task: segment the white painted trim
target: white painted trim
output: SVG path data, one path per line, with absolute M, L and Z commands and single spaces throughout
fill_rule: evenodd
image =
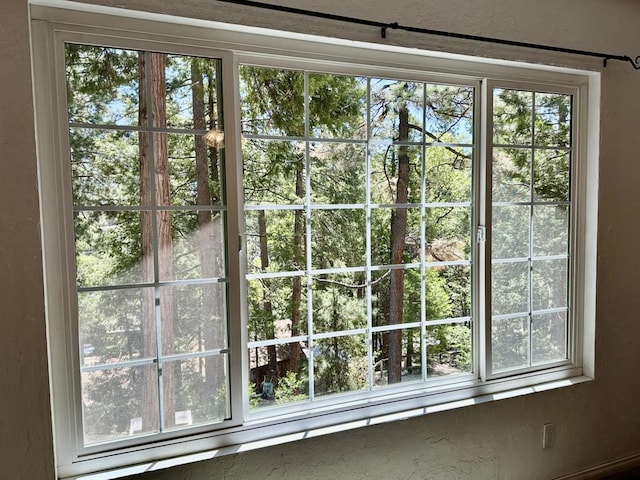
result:
M 640 467 L 640 453 L 615 460 L 593 467 L 588 468 L 575 473 L 569 474 L 554 478 L 554 480 L 594 480 L 601 479 L 606 476 L 617 474 L 621 474 L 630 469 Z

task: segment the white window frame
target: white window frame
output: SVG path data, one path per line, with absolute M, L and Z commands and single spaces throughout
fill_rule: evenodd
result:
M 31 4 L 33 64 L 44 265 L 57 472 L 58 478 L 113 478 L 320 435 L 575 384 L 594 377 L 594 350 L 599 98 L 599 73 L 579 70 L 477 58 L 346 41 L 79 4 L 75 2 L 37 0 Z M 82 447 L 81 416 L 79 408 L 78 337 L 69 318 L 73 318 L 75 287 L 72 264 L 74 258 L 69 201 L 70 181 L 62 167 L 68 156 L 64 68 L 64 42 L 70 42 L 222 58 L 227 158 L 227 211 L 239 213 L 228 217 L 228 239 L 238 238 L 242 230 L 242 165 L 239 124 L 238 64 L 243 62 L 295 67 L 308 64 L 334 72 L 397 76 L 437 81 L 456 78 L 480 85 L 476 113 L 487 111 L 492 82 L 569 90 L 575 95 L 573 115 L 574 145 L 572 176 L 572 310 L 570 361 L 548 368 L 493 376 L 487 368 L 490 353 L 485 346 L 490 339 L 490 321 L 475 320 L 475 365 L 480 366 L 474 377 L 453 383 L 392 387 L 374 395 L 353 395 L 297 407 L 249 413 L 244 386 L 248 384 L 247 333 L 243 322 L 230 322 L 232 420 L 222 424 L 87 448 Z M 486 209 L 477 200 L 485 197 L 491 123 L 476 119 L 477 191 L 474 226 L 486 226 Z M 229 255 L 228 274 L 231 285 L 245 285 L 238 289 L 230 288 L 229 318 L 246 318 L 246 284 L 243 280 L 244 251 L 237 258 Z M 474 260 L 476 292 L 483 291 L 488 260 L 482 248 Z M 475 312 L 486 311 L 488 299 L 475 294 Z

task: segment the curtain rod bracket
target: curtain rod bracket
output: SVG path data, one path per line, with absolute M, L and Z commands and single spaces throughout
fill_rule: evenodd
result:
M 382 27 L 381 28 L 381 38 L 386 38 L 386 34 L 387 28 L 397 29 L 399 25 L 398 22 L 394 22 Z

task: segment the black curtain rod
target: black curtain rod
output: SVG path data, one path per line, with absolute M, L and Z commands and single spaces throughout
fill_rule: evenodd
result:
M 640 70 L 640 55 L 634 59 L 628 56 L 551 46 L 547 45 L 516 41 L 451 32 L 408 26 L 400 25 L 396 22 L 392 23 L 386 23 L 370 20 L 315 11 L 258 2 L 250 0 L 217 0 L 217 1 L 252 7 L 319 18 L 375 27 L 380 28 L 381 38 L 386 38 L 387 30 L 392 29 L 404 30 L 409 32 L 425 34 L 490 43 L 534 49 L 585 56 L 595 57 L 603 59 L 604 68 L 609 60 L 629 62 L 635 70 Z

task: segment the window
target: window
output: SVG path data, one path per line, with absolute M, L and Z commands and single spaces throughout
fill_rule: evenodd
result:
M 481 401 L 568 379 L 580 380 L 589 358 L 587 329 L 592 321 L 595 244 L 585 233 L 587 219 L 594 220 L 593 163 L 585 140 L 593 73 L 435 59 L 423 53 L 330 43 L 327 39 L 276 38 L 219 28 L 190 27 L 189 38 L 164 35 L 162 22 L 134 21 L 135 27 L 107 40 L 102 34 L 115 20 L 93 14 L 57 29 L 55 9 L 34 9 L 35 76 L 45 259 L 59 477 L 67 477 L 164 458 L 289 437 L 311 429 L 342 428 Z M 289 42 L 295 57 L 280 45 Z

